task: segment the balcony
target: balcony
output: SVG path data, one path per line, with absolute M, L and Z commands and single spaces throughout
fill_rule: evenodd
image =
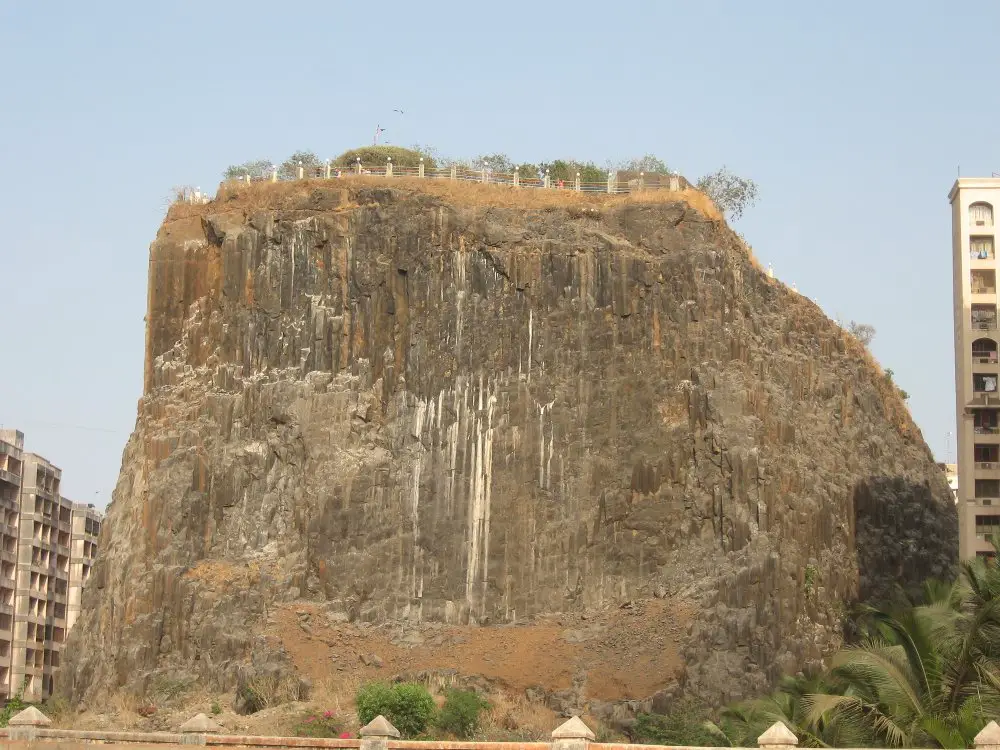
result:
M 994 461 L 975 461 L 975 468 L 978 470 L 996 470 L 1000 469 L 1000 462 Z
M 971 327 L 975 330 L 997 330 L 997 320 L 995 316 L 979 316 L 973 315 L 971 319 Z

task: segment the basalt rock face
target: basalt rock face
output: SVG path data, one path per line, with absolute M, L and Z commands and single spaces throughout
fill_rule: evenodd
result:
M 151 248 L 145 391 L 101 538 L 102 552 L 56 683 L 75 699 L 94 700 L 120 686 L 142 692 L 159 674 L 184 674 L 226 690 L 249 672 L 287 673 L 293 665 L 264 633 L 276 610 L 299 601 L 318 603 L 342 621 L 360 623 L 440 622 L 475 628 L 528 622 L 545 613 L 585 613 L 661 597 L 695 605 L 686 629 L 675 636 L 684 668 L 662 679 L 666 697 L 678 685 L 719 703 L 762 690 L 780 676 L 814 664 L 840 642 L 840 615 L 857 597 L 882 595 L 893 585 L 951 573 L 957 547 L 956 517 L 946 484 L 898 395 L 859 345 L 808 301 L 762 273 L 730 229 L 681 202 L 491 208 L 408 189 L 347 184 L 303 186 L 263 207 L 238 197 L 172 211 Z M 586 697 L 586 673 L 574 682 Z

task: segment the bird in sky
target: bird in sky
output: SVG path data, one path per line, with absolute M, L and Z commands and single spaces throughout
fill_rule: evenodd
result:
M 400 109 L 395 109 L 392 111 L 397 112 L 402 115 L 404 114 L 404 111 Z

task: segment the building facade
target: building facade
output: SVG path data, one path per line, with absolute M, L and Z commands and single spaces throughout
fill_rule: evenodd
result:
M 61 495 L 61 470 L 41 456 L 23 451 L 23 434 L 13 430 L 0 430 L 0 569 L 0 697 L 8 697 L 21 691 L 25 700 L 38 701 L 51 694 L 66 635 L 79 613 L 79 601 L 97 550 L 96 540 L 102 517 L 92 506 L 74 504 Z
M 1000 205 L 1000 178 L 959 178 L 948 195 L 952 206 L 954 323 L 957 431 L 958 514 L 961 558 L 992 557 L 995 553 L 991 541 L 1000 531 L 1000 367 L 998 360 L 997 273 L 995 227 L 996 210 Z

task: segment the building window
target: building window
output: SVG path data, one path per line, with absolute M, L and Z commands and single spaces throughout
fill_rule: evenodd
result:
M 986 338 L 980 338 L 973 341 L 971 346 L 973 360 L 978 363 L 997 363 L 998 359 L 998 345 L 994 340 Z
M 973 392 L 991 394 L 997 392 L 997 375 L 980 373 L 973 373 Z
M 996 272 L 992 269 L 973 269 L 970 274 L 970 280 L 971 292 L 974 294 L 996 294 Z
M 975 479 L 975 498 L 979 499 L 986 498 L 1000 498 L 1000 480 L 994 479 Z M 996 518 L 998 523 L 1000 523 L 1000 516 L 990 516 L 987 518 Z
M 969 210 L 969 216 L 970 224 L 974 227 L 993 227 L 993 208 L 989 203 L 983 202 L 977 202 L 970 205 Z
M 971 310 L 971 324 L 974 329 L 988 330 L 992 330 L 996 329 L 997 312 L 996 305 L 990 304 L 973 304 Z
M 992 236 L 974 236 L 970 238 L 970 258 L 974 260 L 991 260 L 995 258 L 994 241 Z
M 980 444 L 975 444 L 974 449 L 975 463 L 986 463 L 995 464 L 1000 462 L 1000 445 Z

